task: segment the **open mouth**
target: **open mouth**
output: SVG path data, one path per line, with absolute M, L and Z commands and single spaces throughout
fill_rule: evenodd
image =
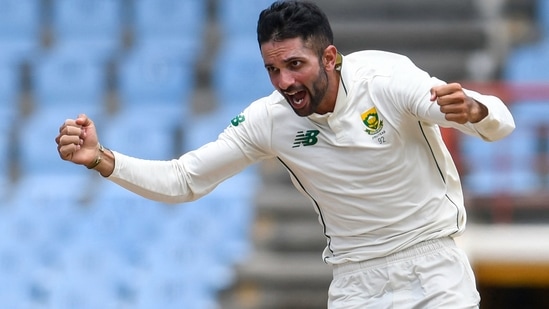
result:
M 305 104 L 306 91 L 302 90 L 301 91 L 297 91 L 286 93 L 288 97 L 290 104 L 294 107 L 292 108 L 298 109 L 302 108 Z

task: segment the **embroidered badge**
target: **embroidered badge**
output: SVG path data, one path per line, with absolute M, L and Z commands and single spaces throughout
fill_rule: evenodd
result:
M 372 107 L 372 108 L 361 114 L 361 116 L 362 120 L 366 127 L 365 132 L 366 132 L 370 135 L 374 135 L 381 131 L 383 128 L 383 121 L 379 119 L 379 118 L 376 107 Z

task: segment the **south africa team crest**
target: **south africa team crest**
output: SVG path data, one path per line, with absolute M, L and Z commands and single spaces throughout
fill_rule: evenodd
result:
M 366 132 L 370 135 L 374 135 L 380 132 L 383 128 L 383 121 L 379 119 L 379 118 L 376 107 L 372 107 L 372 108 L 361 114 L 361 116 L 362 120 L 366 127 L 365 132 Z

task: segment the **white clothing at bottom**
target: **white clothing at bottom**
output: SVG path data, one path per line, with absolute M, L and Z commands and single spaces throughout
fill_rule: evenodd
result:
M 334 265 L 334 277 L 329 290 L 328 309 L 363 309 L 367 308 L 384 309 L 442 309 L 446 308 L 453 309 L 479 308 L 480 297 L 477 291 L 474 275 L 467 257 L 463 251 L 457 247 L 452 238 L 442 238 L 422 242 L 407 249 L 388 256 L 363 262 Z

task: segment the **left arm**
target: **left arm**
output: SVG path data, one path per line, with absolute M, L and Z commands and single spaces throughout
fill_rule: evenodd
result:
M 469 135 L 477 136 L 487 141 L 495 141 L 503 138 L 511 133 L 515 127 L 513 118 L 506 105 L 497 97 L 483 94 L 463 88 L 459 83 L 447 83 L 432 76 L 420 69 L 407 58 L 394 59 L 393 72 L 386 73 L 385 75 L 379 74 L 380 78 L 374 79 L 378 84 L 378 90 L 386 92 L 380 94 L 381 100 L 389 98 L 394 103 L 396 108 L 403 114 L 411 114 L 414 118 L 427 123 L 434 124 L 444 127 L 451 127 Z

